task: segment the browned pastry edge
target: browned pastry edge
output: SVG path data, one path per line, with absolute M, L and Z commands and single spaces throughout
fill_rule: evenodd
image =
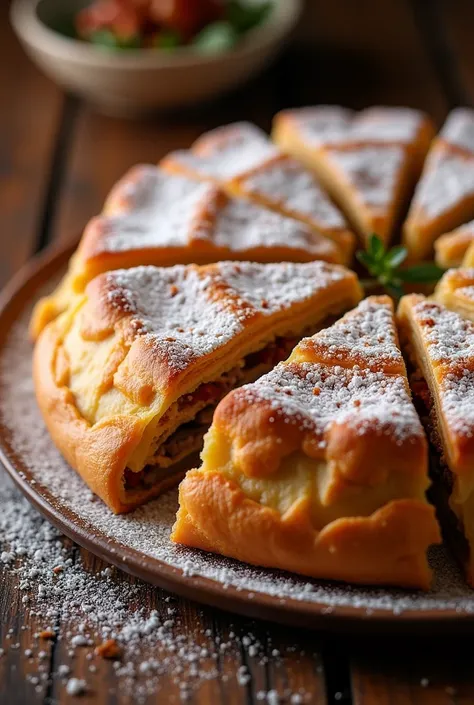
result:
M 331 520 L 320 529 L 312 510 L 311 497 L 303 495 L 284 513 L 251 498 L 237 482 L 204 458 L 203 469 L 190 471 L 180 486 L 180 506 L 172 536 L 173 541 L 232 557 L 252 564 L 284 569 L 315 577 L 376 584 L 391 584 L 428 589 L 431 577 L 426 555 L 428 546 L 441 540 L 434 509 L 419 497 L 393 499 L 370 515 L 344 516 Z M 418 477 L 421 484 L 427 479 L 426 441 L 423 434 L 407 438 L 405 444 L 376 428 L 364 428 L 363 434 L 357 424 L 335 423 L 325 432 L 323 445 L 320 436 L 309 426 L 290 424 L 284 413 L 277 414 L 271 399 L 252 397 L 245 388 L 231 393 L 218 405 L 207 441 L 209 452 L 227 469 L 228 455 L 220 456 L 218 437 L 224 444 L 231 443 L 231 465 L 248 478 L 270 478 L 281 466 L 281 460 L 298 451 L 316 463 L 323 462 L 331 467 L 331 482 L 325 486 L 325 501 L 334 501 L 355 487 L 370 489 L 383 481 L 380 459 L 384 457 L 383 471 Z M 326 358 L 317 348 L 309 350 L 305 342 L 303 358 L 316 363 Z M 297 374 L 299 367 L 295 351 L 283 367 Z M 389 362 L 388 369 L 405 376 L 405 364 Z M 386 297 L 378 297 L 377 302 L 386 305 Z
M 209 551 L 214 551 L 254 565 L 285 569 L 308 576 L 366 584 L 396 584 L 406 587 L 428 589 L 431 581 L 431 575 L 426 556 L 426 546 L 440 540 L 433 507 L 419 500 L 403 499 L 391 502 L 368 517 L 342 518 L 332 522 L 320 531 L 315 530 L 310 521 L 306 501 L 302 501 L 284 516 L 275 510 L 249 499 L 235 483 L 216 472 L 193 471 L 188 472 L 180 487 L 180 507 L 172 536 L 172 541 Z
M 423 424 L 433 450 L 430 454 L 430 475 L 433 481 L 428 493 L 430 500 L 436 508 L 443 537 L 450 546 L 455 557 L 464 570 L 467 583 L 474 588 L 474 564 L 472 551 L 458 518 L 451 507 L 449 502 L 452 491 L 455 475 L 449 466 L 435 405 L 432 394 L 422 368 L 421 363 L 409 339 L 408 329 L 409 323 L 405 316 L 401 317 L 399 312 L 398 317 L 401 342 L 406 355 L 407 363 L 410 374 L 410 385 L 412 389 L 418 413 Z M 468 441 L 467 454 L 471 453 L 472 442 Z M 422 296 L 412 295 L 412 299 L 424 300 Z

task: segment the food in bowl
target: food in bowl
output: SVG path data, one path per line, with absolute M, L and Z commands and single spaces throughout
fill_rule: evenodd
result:
M 191 46 L 202 53 L 213 53 L 232 49 L 246 32 L 264 21 L 272 6 L 271 2 L 252 2 L 244 0 L 92 0 L 91 4 L 74 15 L 72 26 L 67 32 L 78 38 L 107 49 L 118 50 L 145 48 L 154 48 L 170 51 L 183 46 Z

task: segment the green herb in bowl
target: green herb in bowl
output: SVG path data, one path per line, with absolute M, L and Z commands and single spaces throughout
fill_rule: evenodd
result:
M 216 54 L 231 50 L 247 32 L 265 21 L 274 2 L 242 0 L 96 0 L 75 16 L 75 28 L 77 37 L 108 50 L 123 50 L 145 48 L 154 48 L 171 52 L 183 46 L 190 46 L 199 53 Z

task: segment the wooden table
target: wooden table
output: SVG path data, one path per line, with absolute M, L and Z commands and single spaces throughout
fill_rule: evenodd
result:
M 64 93 L 39 74 L 22 52 L 8 27 L 4 2 L 0 11 L 0 101 L 0 158 L 1 178 L 0 285 L 30 257 L 51 243 L 64 243 L 76 237 L 88 218 L 98 212 L 111 185 L 135 162 L 156 162 L 169 150 L 186 146 L 203 131 L 229 121 L 249 119 L 268 129 L 272 115 L 280 108 L 313 103 L 339 103 L 357 108 L 373 104 L 402 104 L 427 110 L 440 124 L 451 107 L 474 102 L 474 4 L 457 0 L 332 0 L 311 2 L 297 42 L 269 71 L 246 87 L 212 105 L 141 123 L 127 122 L 96 115 L 88 106 Z M 248 704 L 269 701 L 268 691 L 273 691 L 271 703 L 290 702 L 290 693 L 305 692 L 305 703 L 352 703 L 356 705 L 465 704 L 474 702 L 474 656 L 469 642 L 444 636 L 421 640 L 405 636 L 324 636 L 241 619 L 177 600 L 178 615 L 184 631 L 196 630 L 205 646 L 228 633 L 231 623 L 237 632 L 251 629 L 263 646 L 267 659 L 257 658 L 243 647 L 217 660 L 220 677 L 201 684 L 186 701 L 198 704 Z M 0 571 L 0 643 L 6 652 L 0 660 L 0 702 L 5 705 L 30 703 L 75 702 L 56 675 L 57 663 L 68 662 L 62 642 L 50 642 L 45 660 L 51 677 L 35 689 L 25 679 L 29 666 L 24 652 L 35 629 L 21 604 L 12 572 Z M 122 691 L 112 663 L 102 660 L 82 703 L 120 705 L 135 702 L 133 695 Z M 146 703 L 180 702 L 175 683 L 164 675 L 158 693 L 148 695 Z M 159 608 L 166 594 L 159 589 L 144 588 L 148 603 Z M 71 675 L 80 677 L 86 666 L 83 658 L 70 660 Z M 81 549 L 81 559 L 92 571 L 101 568 L 96 558 Z M 250 681 L 240 685 L 235 675 L 242 664 L 249 668 Z M 8 640 L 21 637 L 22 650 L 8 649 Z M 71 556 L 78 560 L 78 548 L 68 543 Z M 275 648 L 282 654 L 277 659 L 272 654 Z M 119 579 L 134 581 L 123 574 Z

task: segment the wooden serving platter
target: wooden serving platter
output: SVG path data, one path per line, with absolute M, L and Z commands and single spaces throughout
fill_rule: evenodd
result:
M 258 617 L 294 625 L 332 630 L 382 629 L 419 631 L 474 628 L 474 593 L 466 584 L 454 560 L 445 547 L 437 548 L 430 557 L 435 571 L 434 585 L 430 593 L 410 592 L 397 589 L 367 588 L 307 579 L 282 572 L 255 568 L 238 562 L 173 545 L 168 538 L 177 507 L 177 492 L 173 490 L 129 515 L 115 516 L 88 489 L 53 446 L 36 405 L 31 374 L 31 343 L 28 337 L 28 322 L 32 306 L 38 295 L 50 289 L 63 270 L 73 249 L 69 248 L 49 252 L 31 263 L 18 274 L 0 298 L 0 457 L 9 474 L 31 503 L 65 534 L 93 553 L 137 577 L 188 598 L 252 617 Z

